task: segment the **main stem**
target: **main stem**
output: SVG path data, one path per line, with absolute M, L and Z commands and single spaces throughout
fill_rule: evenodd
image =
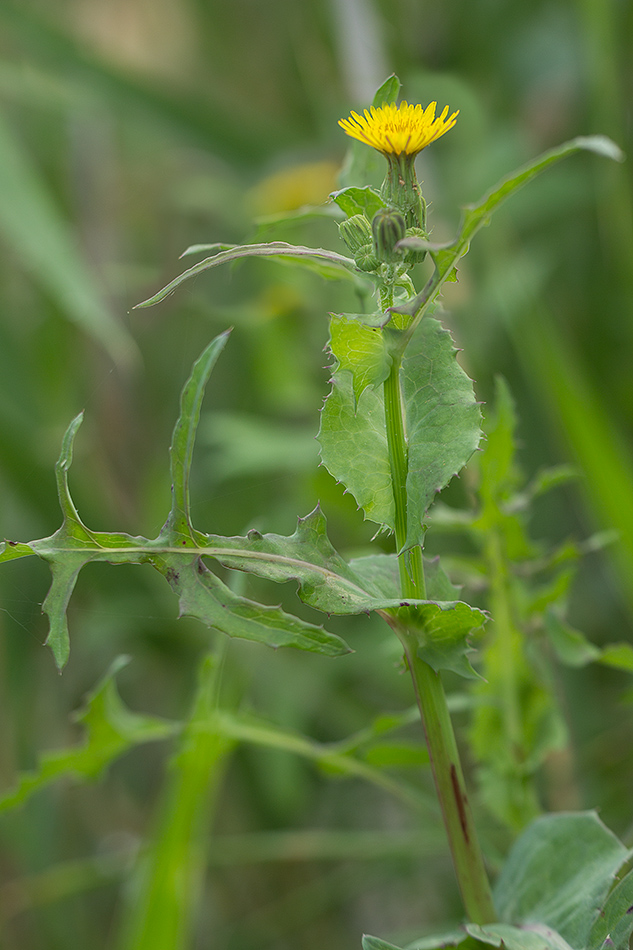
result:
M 472 922 L 482 925 L 496 920 L 491 891 L 466 791 L 463 773 L 443 686 L 439 674 L 418 656 L 418 642 L 416 631 L 399 624 L 396 631 L 402 643 L 412 677 L 426 737 L 437 792 L 442 810 L 457 878 L 467 916 Z M 393 361 L 390 374 L 384 384 L 385 417 L 395 506 L 395 530 L 403 597 L 425 599 L 426 593 L 421 548 L 417 545 L 405 552 L 407 533 L 407 452 L 400 381 L 400 359 Z

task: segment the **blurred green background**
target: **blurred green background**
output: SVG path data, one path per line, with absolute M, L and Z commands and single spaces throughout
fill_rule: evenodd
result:
M 458 125 L 418 159 L 435 240 L 449 240 L 463 206 L 538 152 L 579 134 L 607 133 L 631 155 L 633 5 L 612 0 L 445 0 L 232 0 L 17 0 L 0 2 L 0 536 L 24 540 L 50 535 L 59 525 L 53 467 L 67 423 L 85 408 L 70 481 L 78 509 L 89 527 L 156 536 L 169 510 L 168 448 L 181 387 L 204 344 L 229 325 L 235 329 L 210 383 L 197 446 L 192 490 L 196 525 L 203 531 L 237 535 L 252 527 L 286 534 L 320 499 L 334 544 L 346 551 L 365 550 L 373 531 L 317 462 L 318 410 L 328 390 L 326 313 L 356 309 L 348 288 L 267 260 L 205 274 L 153 310 L 130 309 L 181 271 L 178 254 L 195 242 L 281 240 L 342 249 L 333 219 L 279 215 L 328 198 L 347 147 L 337 119 L 366 104 L 390 71 L 400 75 L 405 99 L 460 109 Z M 491 399 L 495 374 L 506 376 L 519 406 L 522 464 L 530 475 L 541 465 L 569 461 L 579 466 L 579 481 L 547 498 L 534 513 L 533 534 L 553 542 L 609 527 L 620 532 L 619 544 L 586 559 L 574 589 L 571 619 L 598 643 L 631 638 L 633 605 L 633 228 L 630 169 L 581 154 L 559 165 L 513 199 L 478 238 L 445 297 L 451 326 L 481 401 Z M 336 780 L 294 756 L 243 746 L 236 751 L 219 795 L 209 867 L 193 947 L 230 949 L 358 946 L 360 932 L 413 934 L 461 914 L 437 815 L 418 811 L 357 780 Z M 0 571 L 0 790 L 43 752 L 81 740 L 70 715 L 119 653 L 133 657 L 118 679 L 124 700 L 135 710 L 181 719 L 189 710 L 198 660 L 214 636 L 192 621 L 178 621 L 171 593 L 148 569 L 92 565 L 82 573 L 70 609 L 72 657 L 61 679 L 42 644 L 47 631 L 39 609 L 49 583 L 46 564 L 25 558 Z M 149 831 L 170 748 L 166 742 L 131 752 L 97 785 L 58 784 L 0 820 L 0 934 L 7 950 L 66 950 L 115 947 L 129 858 Z M 234 642 L 228 646 L 234 700 L 276 723 L 326 741 L 340 740 L 386 710 L 405 710 L 413 700 L 388 630 L 367 617 L 329 624 L 352 642 L 357 654 L 337 661 Z M 575 800 L 626 836 L 633 776 L 631 713 L 624 674 L 587 669 L 562 678 L 559 687 L 572 733 Z M 248 589 L 276 604 L 280 594 L 253 583 Z M 460 504 L 467 476 L 449 490 Z M 298 860 L 282 858 L 293 841 Z

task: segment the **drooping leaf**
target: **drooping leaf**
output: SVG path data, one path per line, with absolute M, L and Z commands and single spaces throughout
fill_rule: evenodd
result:
M 359 273 L 353 260 L 330 250 L 291 245 L 284 242 L 272 242 L 264 244 L 237 246 L 221 251 L 189 268 L 148 299 L 136 305 L 135 309 L 153 306 L 166 298 L 185 282 L 209 269 L 247 257 L 274 257 L 301 263 L 312 264 L 317 263 L 321 268 L 321 273 L 326 266 L 328 275 L 355 280 L 359 280 Z
M 260 642 L 272 647 L 290 646 L 330 656 L 336 656 L 349 653 L 350 649 L 341 638 L 329 633 L 325 629 L 288 614 L 280 608 L 260 604 L 234 593 L 197 558 L 192 558 L 190 554 L 177 555 L 172 554 L 167 561 L 159 554 L 153 562 L 164 575 L 179 598 L 181 616 L 193 617 L 229 636 Z
M 0 812 L 11 809 L 23 803 L 33 794 L 63 776 L 71 776 L 81 780 L 93 780 L 99 777 L 108 766 L 132 747 L 146 742 L 163 740 L 180 732 L 181 724 L 131 712 L 123 703 L 116 688 L 115 678 L 117 673 L 129 661 L 124 657 L 118 657 L 87 700 L 75 719 L 84 724 L 86 731 L 85 741 L 79 746 L 43 753 L 36 770 L 21 773 L 14 788 L 0 795 Z
M 511 850 L 494 889 L 495 905 L 502 921 L 514 924 L 543 924 L 555 930 L 573 948 L 587 947 L 598 914 L 613 883 L 614 877 L 627 858 L 628 851 L 600 820 L 594 812 L 548 814 L 533 822 L 521 836 Z

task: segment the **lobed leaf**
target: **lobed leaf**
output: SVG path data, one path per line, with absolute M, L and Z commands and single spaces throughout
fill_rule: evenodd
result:
M 352 651 L 342 639 L 328 632 L 323 628 L 307 622 L 286 613 L 279 607 L 262 605 L 234 593 L 206 567 L 199 557 L 192 558 L 190 554 L 157 555 L 153 563 L 164 575 L 179 598 L 180 616 L 190 616 L 230 636 L 260 642 L 272 647 L 290 646 L 330 656 L 342 655 Z
M 429 569 L 429 597 L 442 603 L 438 605 L 428 600 L 403 600 L 399 592 L 396 557 L 384 555 L 358 559 L 349 564 L 342 559 L 332 546 L 327 536 L 325 518 L 318 507 L 304 519 L 298 519 L 298 526 L 294 534 L 288 537 L 251 531 L 246 537 L 226 538 L 210 534 L 200 553 L 211 555 L 227 568 L 246 571 L 275 582 L 298 581 L 299 596 L 305 603 L 326 613 L 339 614 L 356 614 L 373 610 L 391 611 L 410 606 L 423 608 L 433 606 L 446 611 L 466 606 L 455 602 L 458 593 L 439 566 L 439 558 L 426 562 Z
M 71 465 L 74 440 L 82 419 L 81 414 L 73 420 L 65 434 L 56 470 L 58 493 L 63 516 L 62 526 L 52 537 L 32 542 L 27 548 L 50 563 L 53 582 L 42 607 L 49 617 L 50 629 L 47 642 L 51 647 L 58 667 L 63 668 L 69 657 L 69 636 L 66 610 L 79 573 L 87 562 L 149 563 L 165 577 L 179 598 L 181 615 L 190 615 L 230 636 L 254 640 L 273 646 L 292 646 L 332 656 L 350 652 L 345 642 L 322 628 L 289 615 L 279 608 L 258 604 L 234 593 L 206 568 L 200 557 L 210 551 L 204 549 L 205 536 L 193 529 L 190 516 L 189 481 L 196 430 L 206 383 L 229 335 L 225 332 L 210 343 L 196 363 L 182 393 L 180 414 L 174 429 L 170 454 L 172 482 L 172 505 L 169 517 L 158 538 L 151 540 L 120 533 L 91 532 L 82 522 L 73 503 L 68 486 L 68 471 Z

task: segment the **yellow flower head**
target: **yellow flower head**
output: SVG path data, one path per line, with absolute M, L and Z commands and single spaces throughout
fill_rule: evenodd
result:
M 401 155 L 414 156 L 453 127 L 459 112 L 455 111 L 448 117 L 449 107 L 445 107 L 440 115 L 436 118 L 435 113 L 437 102 L 431 102 L 425 109 L 420 105 L 411 105 L 404 101 L 400 105 L 390 104 L 364 111 L 364 117 L 352 112 L 349 118 L 339 120 L 339 124 L 347 134 L 371 146 L 386 155 Z

